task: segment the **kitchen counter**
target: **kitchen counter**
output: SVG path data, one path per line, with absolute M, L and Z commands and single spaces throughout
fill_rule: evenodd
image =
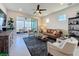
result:
M 9 36 L 12 31 L 2 31 L 4 32 L 0 32 L 0 37 L 3 36 Z
M 8 53 L 9 48 L 8 44 L 9 46 L 9 36 L 12 31 L 4 31 L 0 33 L 0 51 L 7 52 Z

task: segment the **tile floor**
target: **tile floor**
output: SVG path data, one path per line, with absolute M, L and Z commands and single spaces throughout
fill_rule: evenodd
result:
M 10 49 L 9 55 L 12 56 L 31 56 L 28 50 L 26 45 L 25 44 L 23 39 L 21 38 L 28 36 L 27 34 L 20 34 L 22 35 L 17 35 L 16 39 L 15 39 L 13 44 Z M 75 56 L 79 56 L 79 47 L 76 49 Z
M 25 36 L 28 36 L 26 35 L 22 35 L 24 34 L 20 35 L 17 35 L 16 39 L 12 42 L 14 42 L 11 47 L 9 51 L 9 55 L 12 56 L 30 56 L 30 54 L 25 44 L 23 39 L 21 39 Z

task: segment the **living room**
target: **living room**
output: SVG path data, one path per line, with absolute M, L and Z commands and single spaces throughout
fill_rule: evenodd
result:
M 65 4 L 57 3 L 0 3 L 0 10 L 1 8 L 0 14 L 1 12 L 0 17 L 4 16 L 3 17 L 3 19 L 7 21 L 3 22 L 7 25 L 4 25 L 0 24 L 0 41 L 1 39 L 0 46 L 1 44 L 0 48 L 0 52 L 3 53 L 0 55 L 5 55 L 5 54 L 8 56 L 77 56 L 79 55 L 78 51 L 79 52 L 78 42 L 79 40 L 79 30 L 78 32 L 79 26 L 78 27 L 79 23 L 79 20 L 78 22 L 79 14 L 79 4 L 77 3 L 63 3 Z M 8 44 L 6 43 L 5 45 L 5 41 L 6 42 L 4 37 L 6 37 L 7 35 Z M 4 42 L 3 40 L 4 38 Z M 7 44 L 7 48 L 6 46 Z M 7 54 L 6 53 L 7 51 Z

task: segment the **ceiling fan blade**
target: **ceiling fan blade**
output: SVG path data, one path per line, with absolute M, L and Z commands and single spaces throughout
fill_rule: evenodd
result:
M 46 9 L 39 9 L 39 11 L 46 11 Z
M 42 14 L 42 11 L 46 11 L 46 9 L 40 9 L 40 5 L 38 3 L 36 11 L 35 10 L 34 14 Z
M 37 5 L 37 10 L 39 10 L 40 5 Z

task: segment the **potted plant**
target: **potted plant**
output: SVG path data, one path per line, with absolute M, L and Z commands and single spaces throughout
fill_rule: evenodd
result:
M 12 30 L 13 30 L 14 27 L 13 24 L 14 23 L 13 18 L 10 17 L 9 22 L 8 20 L 9 29 Z

